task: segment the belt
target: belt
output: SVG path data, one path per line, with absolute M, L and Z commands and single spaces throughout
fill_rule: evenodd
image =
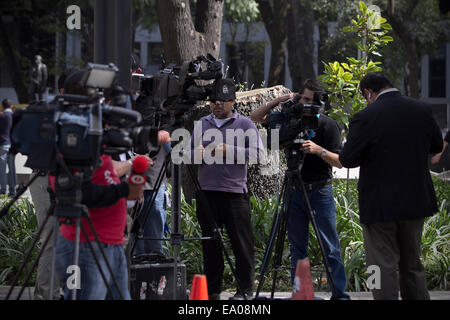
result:
M 304 184 L 306 191 L 311 191 L 315 189 L 319 189 L 328 185 L 331 185 L 332 181 L 331 179 L 325 179 L 327 180 L 323 180 L 309 183 L 304 183 Z

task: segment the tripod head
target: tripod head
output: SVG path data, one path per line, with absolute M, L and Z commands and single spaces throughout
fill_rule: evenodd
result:
M 65 218 L 62 222 L 67 224 L 69 223 L 73 223 L 71 219 L 81 217 L 88 212 L 87 207 L 81 204 L 82 196 L 82 185 L 84 181 L 85 174 L 81 171 L 75 172 L 70 172 L 63 170 L 58 170 L 54 178 L 54 190 L 56 203 L 54 213 L 55 217 Z
M 306 141 L 307 131 L 301 131 L 297 136 L 297 137 L 287 143 L 286 143 L 281 146 L 285 148 L 285 153 L 287 165 L 287 172 L 300 174 L 303 165 L 305 154 L 301 149 L 302 145 Z

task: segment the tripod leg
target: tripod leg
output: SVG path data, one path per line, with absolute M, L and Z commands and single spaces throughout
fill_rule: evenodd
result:
M 292 182 L 292 178 L 288 177 L 286 184 L 286 187 L 284 195 L 282 211 L 280 216 L 281 218 L 280 222 L 278 226 L 278 234 L 275 252 L 274 263 L 274 270 L 272 286 L 271 293 L 271 298 L 273 298 L 279 269 L 282 265 L 282 259 L 286 233 L 287 224 L 289 215 L 289 211 L 291 206 L 292 192 L 292 188 L 293 184 Z
M 53 296 L 54 282 L 55 269 L 56 261 L 56 251 L 58 239 L 58 226 L 59 228 L 58 218 L 54 216 L 55 222 L 54 220 L 53 235 L 53 252 L 51 264 L 50 288 L 50 293 L 51 293 L 49 297 L 50 300 L 53 300 Z
M 15 277 L 6 297 L 5 300 L 8 300 L 13 290 L 17 284 L 18 282 L 19 277 L 26 265 L 26 264 L 30 258 L 33 250 L 37 244 L 44 229 L 47 223 L 49 218 L 49 214 L 48 213 L 42 225 L 39 229 L 38 232 L 35 237 L 32 244 L 29 249 L 25 257 L 23 262 L 15 276 Z M 50 208 L 48 212 L 51 212 L 49 211 L 53 209 L 51 208 Z M 40 251 L 39 258 L 42 253 Z
M 277 201 L 274 215 L 268 242 L 266 248 L 260 270 L 260 275 L 259 282 L 255 297 L 256 298 L 258 297 L 264 283 L 264 277 L 270 257 L 272 253 L 273 247 L 276 241 L 277 236 L 281 217 L 279 210 L 280 204 L 281 199 L 283 199 L 286 191 L 286 187 L 287 181 L 286 176 L 283 182 L 281 191 L 278 197 Z
M 94 249 L 91 242 L 90 242 L 86 231 L 83 225 L 81 225 L 81 228 L 84 236 L 89 247 L 95 262 L 97 266 L 103 280 L 107 289 L 107 290 L 111 296 L 112 297 L 113 297 L 113 293 L 111 288 L 108 282 L 101 266 Z M 100 245 L 101 244 L 97 243 L 99 246 L 100 248 Z
M 216 234 L 218 235 L 217 239 L 218 238 L 220 245 L 221 248 L 224 253 L 226 259 L 232 273 L 234 275 L 237 287 L 237 291 L 242 293 L 242 295 L 244 298 L 244 300 L 248 300 L 245 294 L 239 284 L 240 283 L 239 278 L 235 269 L 232 264 L 232 262 L 229 254 L 225 246 L 222 234 L 214 220 L 214 222 L 215 226 L 214 226 Z
M 75 266 L 79 266 L 79 257 L 80 237 L 80 231 L 81 221 L 81 217 L 78 217 L 76 223 L 76 231 L 75 246 L 73 259 L 73 263 Z M 71 293 L 72 299 L 72 300 L 76 300 L 77 293 L 76 289 L 73 289 Z
M 332 274 L 331 274 L 328 260 L 324 245 L 323 244 L 322 238 L 314 216 L 314 212 L 312 209 L 307 192 L 304 185 L 303 180 L 299 177 L 303 194 L 306 202 L 309 216 L 311 222 L 319 244 L 320 249 L 322 254 L 324 265 L 326 271 L 327 277 L 329 280 L 330 286 L 333 296 L 337 296 L 337 292 Z
M 113 272 L 109 262 L 103 249 L 101 245 L 99 244 L 101 243 L 96 232 L 91 220 L 87 211 L 86 216 L 86 220 L 88 221 L 89 225 L 90 228 L 98 245 L 108 270 L 110 274 L 118 293 L 120 300 L 124 300 L 124 297 L 117 282 L 116 278 Z M 88 238 L 86 238 L 87 240 L 88 242 Z
M 27 285 L 32 275 L 32 274 L 36 267 L 42 254 L 50 239 L 53 231 L 51 231 L 48 235 L 43 245 L 43 247 L 40 251 L 31 268 L 28 273 L 26 277 L 23 285 L 18 295 L 17 300 L 20 300 L 21 297 L 25 288 Z
M 177 283 L 178 255 L 178 247 L 181 242 L 181 169 L 180 165 L 172 164 L 173 181 L 172 196 L 172 229 L 171 242 L 173 246 L 174 250 L 174 254 L 173 283 L 173 296 L 174 300 L 177 300 L 177 292 L 176 287 Z
M 136 246 L 138 240 L 138 236 L 142 234 L 148 219 L 151 210 L 156 200 L 159 190 L 164 179 L 164 175 L 166 174 L 167 164 L 170 159 L 171 158 L 167 157 L 164 164 L 161 169 L 159 173 L 154 186 L 153 191 L 152 197 L 151 197 L 149 206 L 146 208 L 146 212 L 142 212 L 145 207 L 141 208 L 141 210 L 137 213 L 132 222 L 131 230 L 133 230 L 137 219 L 141 218 L 141 222 L 139 226 L 139 230 L 138 233 L 134 234 L 131 244 L 131 246 L 129 242 L 129 246 L 132 248 L 129 251 L 129 256 L 132 256 Z M 141 217 L 144 217 L 143 222 Z
M 224 254 L 228 264 L 237 284 L 237 288 L 238 292 L 241 292 L 245 300 L 247 300 L 246 296 L 240 287 L 239 282 L 239 278 L 236 271 L 232 264 L 231 258 L 226 249 L 224 242 L 223 237 L 220 231 L 214 218 L 210 218 L 210 222 L 215 233 L 217 237 L 215 237 L 219 242 L 221 248 Z M 205 203 L 210 211 L 211 207 L 209 200 L 205 195 L 199 184 L 198 180 L 196 179 L 192 170 L 192 167 L 188 167 L 189 176 L 194 184 L 196 190 L 196 194 L 200 194 Z

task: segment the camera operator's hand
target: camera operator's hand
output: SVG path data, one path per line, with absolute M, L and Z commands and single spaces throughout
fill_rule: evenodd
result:
M 159 132 L 158 130 L 158 145 L 164 145 L 171 142 L 171 138 L 169 132 L 168 132 L 164 130 L 160 130 Z
M 296 93 L 291 93 L 283 96 L 281 96 L 274 100 L 278 101 L 277 102 L 277 104 L 278 104 L 282 102 L 286 101 L 290 99 L 292 99 L 296 96 L 300 94 Z
M 301 149 L 303 152 L 307 154 L 307 153 L 314 154 L 320 157 L 323 161 L 327 162 L 330 166 L 333 166 L 338 168 L 342 168 L 342 165 L 339 160 L 339 154 L 337 153 L 332 152 L 316 144 L 312 141 L 310 140 L 306 140 L 302 145 Z
M 147 158 L 148 162 L 149 169 L 152 170 L 150 169 L 154 166 L 154 162 L 149 156 L 149 154 L 144 154 L 146 155 L 136 155 L 129 160 L 128 161 L 131 165 L 132 163 L 136 157 L 143 157 Z M 131 171 L 131 167 L 130 165 L 130 169 Z
M 201 145 L 197 147 L 194 150 L 194 157 L 197 159 L 203 160 L 205 152 L 205 149 L 203 145 Z
M 227 150 L 226 144 L 222 143 L 218 145 L 217 145 L 215 149 L 212 150 L 212 154 L 213 156 L 217 153 L 215 152 L 219 152 L 221 151 L 223 156 L 225 157 L 226 155 L 226 148 Z
M 304 153 L 309 153 L 314 154 L 320 156 L 323 148 L 319 146 L 312 141 L 311 140 L 307 140 L 302 144 L 301 149 Z
M 256 109 L 252 111 L 250 115 L 250 119 L 255 122 L 265 122 L 267 118 L 267 116 L 274 107 L 281 103 L 293 98 L 299 94 L 297 93 L 291 93 L 286 95 L 278 97 L 262 105 Z

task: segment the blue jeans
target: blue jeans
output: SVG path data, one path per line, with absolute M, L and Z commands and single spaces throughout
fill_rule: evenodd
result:
M 165 198 L 166 185 L 162 183 L 159 189 L 153 205 L 149 213 L 144 229 L 144 238 L 155 238 L 160 239 L 164 237 L 164 230 L 166 219 Z M 134 254 L 163 253 L 161 240 L 137 240 L 135 248 Z M 139 220 L 140 224 L 144 223 L 145 215 L 144 213 L 148 211 L 150 205 L 153 192 L 152 190 L 144 190 L 144 204 L 140 213 Z
M 16 191 L 17 179 L 16 175 L 15 160 L 15 154 L 12 153 L 8 153 L 7 158 L 7 162 L 9 173 L 8 171 L 8 176 L 9 194 L 11 195 L 15 195 Z
M 350 297 L 345 293 L 346 283 L 346 275 L 340 252 L 340 245 L 336 229 L 336 209 L 334 201 L 332 185 L 329 185 L 318 189 L 307 191 L 308 197 L 312 208 L 315 213 L 315 219 L 320 233 L 327 257 L 338 296 L 333 296 L 332 299 L 345 298 Z M 296 188 L 291 198 L 290 209 L 287 227 L 288 231 L 288 238 L 290 243 L 291 261 L 291 281 L 294 282 L 297 260 L 306 258 L 308 256 L 309 226 L 309 217 L 303 192 L 300 188 Z
M 9 144 L 5 145 L 0 145 L 0 194 L 5 194 L 6 192 L 6 175 L 7 157 L 10 146 Z
M 89 247 L 88 243 L 80 241 L 79 264 L 81 280 L 81 287 L 77 291 L 77 300 L 98 300 L 113 299 L 118 300 L 120 297 L 115 286 L 97 243 L 93 240 L 92 244 L 96 256 L 101 266 L 102 270 L 113 293 L 113 298 L 109 295 L 107 288 Z M 128 272 L 126 259 L 123 245 L 109 245 L 101 243 L 110 266 L 118 284 L 120 292 L 125 300 L 131 299 L 128 287 Z M 61 235 L 59 235 L 56 251 L 56 271 L 59 278 L 64 284 L 64 294 L 66 300 L 71 299 L 71 291 L 67 286 L 68 279 L 73 273 L 67 273 L 67 268 L 73 264 L 75 242 L 67 240 Z

